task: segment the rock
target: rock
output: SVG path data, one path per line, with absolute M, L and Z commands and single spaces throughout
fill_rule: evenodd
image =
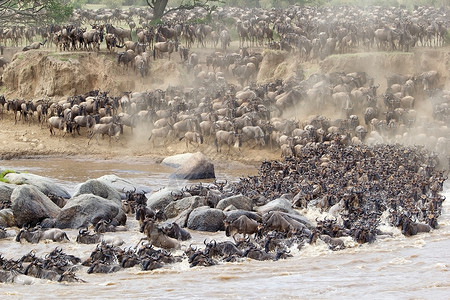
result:
M 202 206 L 193 210 L 190 214 L 187 222 L 187 226 L 189 229 L 202 231 L 215 232 L 220 230 L 224 230 L 224 225 L 223 221 L 225 218 L 223 211 L 218 209 L 214 209 L 207 206 Z
M 219 201 L 216 207 L 218 209 L 224 210 L 228 206 L 232 205 L 238 209 L 247 210 L 245 211 L 250 211 L 253 209 L 253 205 L 252 200 L 245 196 L 241 194 L 237 195 L 225 198 Z
M 97 180 L 106 184 L 114 189 L 120 194 L 122 200 L 126 198 L 126 193 L 127 191 L 131 192 L 135 191 L 140 193 L 144 192 L 146 194 L 152 192 L 151 188 L 142 185 L 136 184 L 126 179 L 121 178 L 115 175 L 105 175 L 98 178 L 97 179 Z
M 196 196 L 192 196 L 190 197 L 186 197 L 182 199 L 175 201 L 170 202 L 164 209 L 164 212 L 168 219 L 169 218 L 173 218 L 177 216 L 184 211 L 188 210 L 189 209 L 194 209 L 200 206 L 206 205 L 206 199 L 203 197 Z
M 76 197 L 83 194 L 92 194 L 100 197 L 106 199 L 111 200 L 117 205 L 121 206 L 121 197 L 119 193 L 114 189 L 110 186 L 102 181 L 97 180 L 95 179 L 91 179 L 81 184 L 76 187 L 75 192 L 72 198 Z M 68 202 L 72 201 L 71 198 Z
M 234 221 L 235 220 L 241 216 L 244 215 L 251 219 L 261 222 L 261 216 L 254 212 L 243 210 L 233 210 L 231 211 L 225 212 L 226 220 L 230 222 Z
M 11 227 L 16 226 L 16 224 L 13 213 L 12 209 L 8 208 L 9 209 L 4 209 L 0 210 L 0 226 L 7 227 Z
M 153 193 L 151 196 L 147 197 L 148 198 L 147 202 L 147 206 L 152 209 L 157 210 L 163 209 L 172 202 L 174 198 L 173 198 L 172 194 L 178 194 L 182 193 L 180 189 L 173 187 L 167 187 Z
M 31 185 L 37 187 L 40 191 L 46 195 L 52 194 L 56 196 L 61 197 L 66 199 L 70 198 L 70 194 L 63 188 L 56 184 L 54 180 L 50 178 L 43 177 L 38 175 L 27 173 L 9 173 L 3 177 L 10 181 L 10 183 L 17 184 L 26 184 Z
M 210 160 L 204 155 L 200 151 L 191 156 L 189 160 L 185 161 L 171 176 L 172 178 L 192 180 L 197 179 L 208 179 L 215 178 L 214 166 Z
M 278 198 L 262 206 L 256 208 L 256 211 L 260 212 L 262 214 L 266 213 L 270 211 L 279 211 L 291 214 L 298 215 L 298 214 L 292 207 L 292 203 L 288 200 L 284 198 Z
M 11 200 L 11 195 L 15 187 L 17 187 L 16 185 L 0 182 L 0 203 L 10 202 L 9 201 Z
M 185 153 L 183 154 L 179 154 L 167 157 L 162 160 L 161 164 L 176 168 L 180 167 L 180 166 L 191 159 L 194 154 L 192 153 Z
M 115 203 L 115 201 L 108 200 L 99 196 L 91 194 L 80 194 L 71 199 L 61 211 L 55 221 L 55 226 L 59 228 L 73 228 L 86 227 L 94 221 L 99 219 L 112 220 L 120 215 L 121 207 Z
M 19 186 L 14 190 L 11 196 L 11 207 L 17 226 L 21 227 L 25 225 L 35 225 L 46 218 L 55 218 L 60 213 L 61 209 L 55 204 L 43 193 L 35 186 L 26 184 Z

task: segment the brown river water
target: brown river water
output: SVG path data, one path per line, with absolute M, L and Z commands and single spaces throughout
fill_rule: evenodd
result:
M 125 269 L 113 274 L 86 274 L 87 267 L 81 267 L 75 274 L 88 282 L 72 284 L 52 282 L 19 275 L 15 284 L 0 284 L 0 298 L 62 299 L 96 298 L 100 299 L 135 298 L 150 299 L 330 299 L 366 298 L 371 299 L 450 299 L 450 201 L 444 201 L 442 215 L 439 220 L 440 229 L 412 237 L 403 237 L 396 228 L 382 226 L 381 230 L 393 232 L 393 236 L 381 239 L 372 244 L 358 245 L 350 240 L 346 240 L 347 249 L 335 252 L 328 249 L 325 244 L 307 245 L 301 250 L 292 249 L 293 258 L 272 262 L 261 262 L 250 260 L 237 263 L 223 263 L 217 266 L 190 268 L 187 261 L 152 271 L 141 271 L 139 267 Z M 37 159 L 2 161 L 0 165 L 5 168 L 28 172 L 53 178 L 71 193 L 76 184 L 108 174 L 113 174 L 150 187 L 154 190 L 170 185 L 186 186 L 190 182 L 168 179 L 172 169 L 150 159 L 96 160 L 77 158 L 44 158 Z M 67 230 L 71 242 L 60 244 L 51 242 L 38 244 L 18 243 L 11 238 L 0 241 L 0 253 L 7 258 L 19 258 L 34 248 L 39 256 L 44 255 L 60 245 L 67 254 L 73 254 L 83 259 L 87 258 L 93 249 L 94 245 L 81 245 L 74 242 L 77 230 Z M 258 167 L 228 162 L 216 164 L 216 175 L 219 180 L 237 180 L 241 177 L 255 174 Z M 115 233 L 125 241 L 125 247 L 135 246 L 143 235 L 138 232 L 138 223 L 129 217 L 127 232 Z M 193 237 L 187 244 L 202 245 L 204 238 L 222 240 L 226 239 L 223 232 L 209 233 L 190 231 Z M 446 181 L 444 189 L 445 197 L 450 198 L 450 182 Z M 303 211 L 308 217 L 313 218 L 319 214 L 314 211 Z

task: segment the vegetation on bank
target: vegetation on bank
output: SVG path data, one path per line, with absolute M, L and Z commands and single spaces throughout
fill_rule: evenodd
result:
M 4 176 L 10 173 L 17 173 L 17 172 L 13 170 L 8 169 L 6 170 L 1 173 L 0 174 L 0 182 L 9 183 L 10 183 L 8 179 L 4 178 Z

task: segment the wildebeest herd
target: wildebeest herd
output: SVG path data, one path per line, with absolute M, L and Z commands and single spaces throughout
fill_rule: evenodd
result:
M 374 242 L 378 237 L 393 234 L 379 230 L 380 224 L 398 227 L 406 237 L 437 228 L 444 198 L 441 194 L 448 166 L 450 92 L 444 89 L 446 76 L 434 70 L 413 74 L 389 74 L 384 92 L 378 91 L 380 85 L 366 72 L 336 72 L 325 74 L 316 73 L 305 79 L 301 71 L 289 79 L 263 83 L 253 83 L 264 55 L 244 47 L 261 46 L 296 52 L 304 61 L 322 59 L 331 54 L 351 52 L 355 49 L 408 50 L 416 46 L 435 47 L 443 44 L 448 25 L 444 10 L 421 7 L 413 11 L 397 8 L 378 7 L 368 10 L 346 7 L 338 13 L 327 7 L 262 10 L 218 9 L 213 15 L 214 25 L 192 25 L 187 20 L 201 16 L 206 12 L 199 10 L 168 15 L 165 26 L 152 27 L 148 23 L 151 12 L 141 9 L 121 10 L 77 11 L 70 26 L 29 29 L 32 33 L 16 27 L 3 31 L 2 37 L 16 43 L 24 36 L 40 33 L 44 39 L 57 43 L 61 50 L 99 49 L 104 37 L 110 52 L 118 46 L 128 49 L 118 54 L 118 63 L 135 65 L 142 75 L 147 75 L 150 56 L 145 48 L 152 49 L 154 60 L 162 53 L 179 50 L 183 62 L 197 78 L 195 88 L 178 86 L 113 96 L 98 90 L 70 97 L 60 102 L 0 98 L 0 105 L 13 112 L 15 121 L 46 123 L 53 136 L 56 129 L 76 136 L 84 126 L 89 140 L 104 134 L 117 140 L 121 134 L 133 135 L 133 130 L 144 128 L 150 144 L 155 146 L 185 139 L 186 146 L 202 147 L 203 142 L 214 146 L 217 152 L 234 151 L 241 146 L 279 150 L 285 161 L 263 161 L 257 175 L 231 183 L 196 184 L 171 194 L 170 204 L 165 207 L 148 207 L 145 195 L 135 190 L 127 192 L 121 208 L 126 214 L 139 220 L 140 230 L 149 242 L 122 249 L 120 241 L 106 241 L 102 234 L 125 224 L 126 220 L 90 220 L 95 233 L 81 227 L 76 242 L 97 245 L 89 257 L 83 261 L 57 248 L 45 257 L 36 257 L 32 252 L 17 260 L 0 257 L 0 282 L 12 282 L 18 273 L 58 281 L 83 281 L 73 273 L 86 265 L 88 273 L 108 273 L 139 265 L 142 270 L 151 270 L 185 260 L 192 266 L 208 266 L 245 259 L 274 260 L 290 257 L 290 249 L 320 242 L 335 250 L 345 249 L 348 239 L 361 244 Z M 218 228 L 234 239 L 226 241 L 205 240 L 202 248 L 182 244 L 191 237 L 185 228 L 190 213 L 201 205 L 224 212 Z M 58 241 L 69 239 L 61 229 L 53 228 L 51 221 L 32 228 L 21 228 L 16 237 L 17 242 L 24 239 L 32 243 L 47 239 Z M 209 55 L 203 63 L 191 48 L 196 42 L 200 47 L 210 43 L 215 47 L 220 43 L 222 51 Z M 230 30 L 223 24 L 230 20 L 239 35 L 241 49 L 239 53 L 229 51 Z M 192 205 L 181 214 L 168 216 L 169 206 L 186 201 L 190 197 L 196 197 Z M 323 216 L 312 221 L 297 212 L 309 209 L 317 211 Z M 131 30 L 119 29 L 113 22 L 128 21 Z M 81 30 L 81 22 L 97 23 L 91 31 Z M 229 67 L 242 88 L 227 80 Z M 431 107 L 432 116 L 424 116 L 416 107 Z M 321 113 L 325 107 L 334 112 L 332 119 Z M 139 42 L 129 42 L 133 29 Z M 131 20 L 139 17 L 140 28 Z M 428 147 L 414 146 L 419 140 Z M 8 209 L 9 203 L 3 203 L 1 208 Z M 231 197 L 236 201 L 220 202 Z M 67 199 L 58 202 L 63 208 Z M 274 32 L 281 38 L 274 41 Z
M 409 236 L 439 228 L 438 219 L 442 212 L 442 204 L 445 199 L 441 194 L 446 176 L 438 167 L 438 157 L 420 147 L 404 147 L 397 145 L 357 146 L 346 146 L 339 140 L 320 143 L 311 143 L 303 148 L 301 156 L 285 158 L 284 162 L 264 161 L 260 166 L 258 175 L 242 178 L 234 183 L 219 181 L 209 184 L 197 183 L 167 194 L 165 202 L 147 200 L 145 193 L 135 189 L 126 192 L 122 204 L 123 213 L 139 221 L 140 231 L 148 242 L 127 248 L 120 248 L 124 241 L 117 237 L 107 238 L 103 233 L 123 230 L 127 219 L 124 215 L 109 221 L 96 217 L 90 221 L 94 233 L 83 227 L 76 238 L 76 243 L 97 245 L 90 255 L 84 259 L 65 254 L 59 246 L 44 257 L 36 257 L 32 251 L 19 259 L 1 259 L 1 282 L 13 282 L 15 277 L 20 274 L 56 281 L 83 282 L 75 273 L 85 266 L 88 273 L 108 273 L 137 266 L 144 270 L 151 270 L 187 260 L 191 266 L 210 266 L 225 262 L 241 261 L 248 258 L 258 260 L 275 260 L 288 258 L 293 247 L 301 250 L 307 244 L 323 243 L 333 250 L 343 250 L 351 239 L 359 244 L 372 243 L 378 238 L 392 236 L 392 232 L 384 232 L 379 229 L 380 225 L 398 227 L 403 235 Z M 37 243 L 46 240 L 57 242 L 72 243 L 64 231 L 53 227 L 55 223 L 45 218 L 38 226 L 21 228 L 14 239 L 19 242 Z M 203 248 L 188 245 L 192 235 L 183 226 L 192 229 L 191 216 L 196 209 L 204 210 L 207 222 L 201 230 L 215 231 L 224 230 L 226 236 L 231 236 L 234 240 L 218 241 L 205 239 Z M 301 212 L 316 211 L 321 217 L 309 221 Z M 10 238 L 5 229 L 1 228 L 2 238 Z M 3 213 L 12 203 L 3 202 Z M 57 202 L 58 196 L 50 199 Z

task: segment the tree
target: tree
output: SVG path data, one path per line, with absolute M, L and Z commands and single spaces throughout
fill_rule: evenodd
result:
M 170 8 L 166 10 L 167 5 L 169 0 L 146 0 L 149 7 L 153 8 L 153 20 L 159 20 L 165 15 L 173 11 L 185 9 L 185 10 L 189 10 L 193 9 L 197 7 L 201 7 L 207 10 L 210 13 L 218 7 L 215 3 L 223 3 L 223 0 L 187 0 L 187 2 L 182 1 L 180 5 L 176 7 Z M 210 3 L 214 3 L 212 6 Z
M 73 6 L 69 0 L 0 0 L 0 25 L 40 24 L 61 23 L 67 20 L 73 14 Z

